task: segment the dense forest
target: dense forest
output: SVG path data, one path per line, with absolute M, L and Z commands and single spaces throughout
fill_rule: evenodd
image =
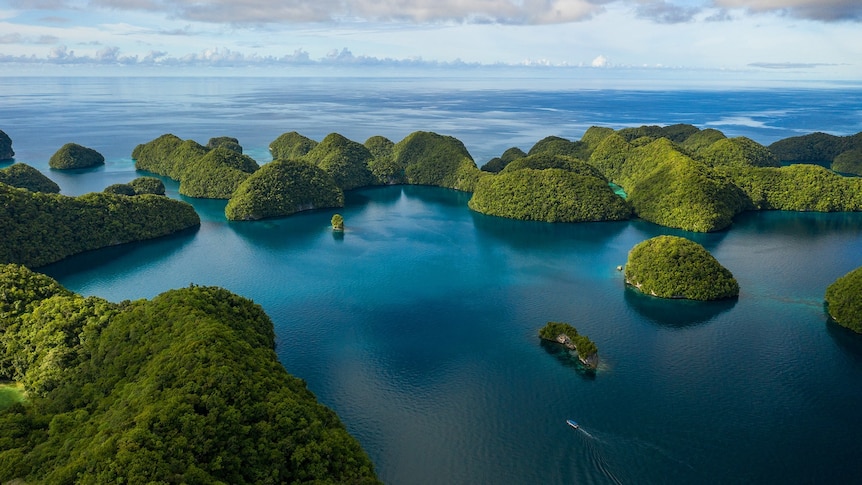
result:
M 69 484 L 76 483 L 192 483 L 201 484 L 378 483 L 371 462 L 334 413 L 318 403 L 303 381 L 288 374 L 275 357 L 273 325 L 259 305 L 219 288 L 194 286 L 164 293 L 152 299 L 117 303 L 73 294 L 48 277 L 14 264 L 0 266 L 0 378 L 22 382 L 28 399 L 0 411 L 0 482 Z
M 49 160 L 49 168 L 60 170 L 88 168 L 105 164 L 104 156 L 95 150 L 75 143 L 67 143 L 51 156 Z
M 739 293 L 739 285 L 729 270 L 723 267 L 703 246 L 687 239 L 675 236 L 657 236 L 635 245 L 630 251 L 624 270 L 626 283 L 646 294 L 663 298 L 673 298 L 708 301 L 736 297 Z
M 819 132 L 788 138 L 772 143 L 769 148 L 782 163 L 802 163 L 817 164 L 839 172 L 862 175 L 862 132 L 849 136 L 837 136 Z
M 34 192 L 0 183 L 0 243 L 0 262 L 24 264 L 33 267 L 45 265 L 84 251 L 162 236 L 200 225 L 200 219 L 190 204 L 163 196 L 147 194 L 130 197 L 113 193 L 91 193 L 73 197 L 50 193 Z
M 598 350 L 596 344 L 586 336 L 579 334 L 576 328 L 569 324 L 564 322 L 547 322 L 545 326 L 539 330 L 539 337 L 542 339 L 556 342 L 576 351 L 578 355 L 579 360 L 589 369 L 595 370 L 598 364 Z
M 862 333 L 862 268 L 857 268 L 839 278 L 828 287 L 825 294 L 825 300 L 828 312 L 831 318 L 840 325 L 850 329 L 858 333 Z
M 16 163 L 0 170 L 0 182 L 14 187 L 26 189 L 33 192 L 60 193 L 60 187 L 56 183 L 36 169 L 24 163 Z

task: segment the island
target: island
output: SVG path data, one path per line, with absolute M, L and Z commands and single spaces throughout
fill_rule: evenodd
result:
M 598 350 L 594 342 L 584 335 L 580 335 L 574 327 L 567 323 L 561 322 L 547 322 L 545 326 L 539 330 L 539 337 L 544 340 L 555 342 L 577 352 L 579 362 L 588 370 L 593 371 L 597 369 L 599 363 Z
M 60 193 L 60 187 L 52 180 L 33 167 L 23 163 L 16 163 L 0 170 L 0 183 L 4 183 L 14 187 L 26 189 L 33 192 L 56 193 Z
M 58 194 L 35 192 L 0 183 L 0 228 L 0 263 L 15 263 L 37 267 L 58 261 L 68 256 L 90 250 L 163 236 L 199 226 L 201 219 L 190 204 L 160 195 L 147 194 L 131 196 L 103 192 L 71 197 Z
M 2 130 L 0 130 L 0 161 L 4 160 L 8 160 L 14 158 L 15 154 L 12 148 L 12 141 L 10 137 Z
M 332 483 L 379 484 L 371 461 L 334 412 L 318 402 L 302 380 L 290 375 L 277 359 L 273 323 L 260 306 L 222 288 L 197 286 L 167 291 L 151 299 L 113 303 L 97 297 L 76 295 L 50 278 L 19 265 L 0 265 L 0 379 L 11 380 L 23 388 L 26 399 L 11 403 L 0 414 L 0 483 Z
M 334 231 L 340 232 L 344 232 L 344 217 L 339 214 L 334 214 L 331 219 L 331 225 Z
M 825 295 L 825 303 L 829 315 L 834 322 L 857 333 L 862 333 L 862 267 L 853 270 L 839 278 L 827 287 Z
M 768 147 L 782 163 L 802 163 L 817 164 L 835 171 L 857 175 L 862 175 L 862 132 L 849 136 L 838 136 L 820 132 L 781 139 L 772 144 Z
M 739 293 L 739 285 L 731 272 L 724 267 L 701 245 L 682 237 L 665 235 L 652 238 L 635 245 L 629 253 L 624 269 L 625 282 L 643 293 L 660 298 L 708 301 L 737 297 Z
M 120 195 L 133 196 L 146 194 L 159 195 L 165 195 L 165 188 L 164 184 L 159 178 L 144 176 L 135 179 L 128 183 L 113 184 L 105 188 L 103 192 Z
M 105 164 L 104 156 L 95 150 L 75 143 L 67 143 L 51 156 L 49 160 L 49 167 L 53 169 L 62 170 L 89 168 Z

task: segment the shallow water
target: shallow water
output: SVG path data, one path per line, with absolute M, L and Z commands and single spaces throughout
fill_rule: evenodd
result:
M 191 283 L 222 286 L 260 303 L 275 322 L 280 361 L 341 417 L 372 458 L 382 479 L 391 484 L 456 483 L 783 483 L 852 481 L 862 470 L 855 452 L 862 425 L 857 413 L 862 401 L 862 338 L 828 322 L 821 303 L 827 284 L 862 263 L 862 214 L 752 213 L 739 216 L 730 230 L 714 234 L 696 234 L 662 228 L 642 221 L 558 225 L 512 221 L 480 215 L 467 209 L 468 194 L 437 188 L 404 186 L 348 192 L 343 238 L 329 229 L 330 210 L 253 223 L 228 223 L 223 216 L 224 201 L 191 200 L 204 221 L 199 229 L 163 239 L 87 253 L 42 269 L 72 290 L 116 300 L 144 298 Z M 378 133 L 396 140 L 418 128 L 459 137 L 480 162 L 516 143 L 525 148 L 550 133 L 577 139 L 589 124 L 623 125 L 690 121 L 705 127 L 716 120 L 741 124 L 715 126 L 765 142 L 801 131 L 859 132 L 860 94 L 818 90 L 803 98 L 793 93 L 679 93 L 510 91 L 447 89 L 424 84 L 413 92 L 389 81 L 368 82 L 348 92 L 337 85 L 308 81 L 286 86 L 284 80 L 171 80 L 157 89 L 143 80 L 57 80 L 29 87 L 0 78 L 7 91 L 0 109 L 19 120 L 9 132 L 20 159 L 43 169 L 72 195 L 135 177 L 129 155 L 134 146 L 168 131 L 204 143 L 210 136 L 233 135 L 262 162 L 269 140 L 294 129 L 317 140 L 334 130 L 359 141 Z M 658 234 L 684 235 L 704 245 L 736 276 L 742 289 L 738 299 L 714 304 L 656 300 L 626 289 L 617 268 L 634 244 Z M 603 363 L 595 376 L 581 373 L 564 351 L 538 341 L 537 330 L 549 320 L 569 322 L 598 344 Z M 76 173 L 48 172 L 46 158 L 68 140 L 99 148 L 109 160 L 104 168 Z M 568 418 L 579 421 L 581 431 L 566 426 Z M 176 184 L 168 182 L 169 195 L 176 197 Z

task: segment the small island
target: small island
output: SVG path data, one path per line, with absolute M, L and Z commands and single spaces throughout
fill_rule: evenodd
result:
M 569 349 L 577 352 L 578 360 L 587 370 L 594 371 L 597 369 L 599 360 L 597 347 L 594 342 L 584 335 L 580 335 L 574 327 L 567 323 L 561 322 L 548 322 L 543 328 L 539 330 L 539 336 L 541 339 L 558 343 Z
M 862 333 L 862 286 L 862 266 L 839 278 L 828 287 L 825 294 L 825 302 L 829 316 L 838 324 L 857 333 Z
M 95 150 L 73 143 L 67 143 L 51 156 L 48 167 L 59 170 L 89 168 L 105 164 L 104 156 Z
M 334 214 L 331 219 L 331 223 L 333 231 L 340 232 L 344 232 L 344 217 L 339 214 Z
M 13 187 L 22 188 L 34 192 L 52 193 L 57 194 L 60 192 L 60 187 L 53 181 L 35 168 L 23 163 L 16 163 L 0 170 L 0 183 L 4 183 Z
M 0 161 L 14 158 L 15 154 L 12 148 L 12 140 L 4 131 L 0 130 Z
M 739 293 L 739 286 L 732 273 L 721 265 L 703 246 L 687 239 L 675 236 L 658 236 L 642 242 L 633 247 L 629 254 L 624 270 L 626 283 L 646 294 L 662 298 L 706 301 L 737 297 Z

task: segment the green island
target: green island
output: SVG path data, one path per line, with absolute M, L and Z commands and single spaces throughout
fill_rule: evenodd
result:
M 75 143 L 67 143 L 51 156 L 49 160 L 49 167 L 53 169 L 62 170 L 89 168 L 105 164 L 104 156 L 95 150 Z
M 782 163 L 805 163 L 821 165 L 838 172 L 862 175 L 862 132 L 849 136 L 837 136 L 819 132 L 783 139 L 772 144 L 768 147 Z
M 10 137 L 2 130 L 0 130 L 0 160 L 6 160 L 14 158 L 15 154 L 12 148 L 12 141 Z
M 853 270 L 838 279 L 827 287 L 825 295 L 825 302 L 829 316 L 838 324 L 852 330 L 857 333 L 862 333 L 862 297 L 862 267 Z
M 725 268 L 701 245 L 682 237 L 674 236 L 657 236 L 635 245 L 629 253 L 624 269 L 625 283 L 646 294 L 662 298 L 706 301 L 737 297 L 739 293 L 739 285 L 730 271 Z
M 33 192 L 56 193 L 60 193 L 60 187 L 52 180 L 33 167 L 23 163 L 16 163 L 0 170 L 0 182 L 14 187 L 26 189 Z
M 547 322 L 547 324 L 539 330 L 539 337 L 544 340 L 555 342 L 560 344 L 571 350 L 575 350 L 578 356 L 578 360 L 586 369 L 594 371 L 597 369 L 599 363 L 598 350 L 594 342 L 584 335 L 580 335 L 574 327 L 567 323 L 561 322 Z
M 85 194 L 77 197 L 70 197 L 58 194 L 35 192 L 0 183 L 0 238 L 0 262 L 23 264 L 32 267 L 42 266 L 85 251 L 163 236 L 200 225 L 200 218 L 190 204 L 158 195 L 147 194 L 130 197 L 106 192 Z
M 338 214 L 334 214 L 331 219 L 331 225 L 334 231 L 344 231 L 344 219 L 342 215 Z
M 220 288 L 195 286 L 166 292 L 151 299 L 112 303 L 97 297 L 82 297 L 67 290 L 52 279 L 15 264 L 0 266 L 0 379 L 11 380 L 23 388 L 26 399 L 10 403 L 0 415 L 0 483 L 221 483 L 244 484 L 273 483 L 378 483 L 372 463 L 333 411 L 318 403 L 303 381 L 287 373 L 276 357 L 273 324 L 259 305 Z

